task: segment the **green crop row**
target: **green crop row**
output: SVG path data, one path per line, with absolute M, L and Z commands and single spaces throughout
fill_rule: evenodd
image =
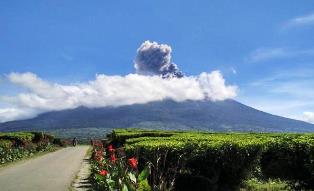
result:
M 157 166 L 158 161 L 164 161 L 163 169 L 167 169 L 167 174 L 171 173 L 171 169 L 176 169 L 179 165 L 180 171 L 175 173 L 176 179 L 176 187 L 178 190 L 191 189 L 198 190 L 194 187 L 189 187 L 189 185 L 200 185 L 208 190 L 234 190 L 238 189 L 242 182 L 249 177 L 257 173 L 261 178 L 268 179 L 266 178 L 278 179 L 288 182 L 292 189 L 314 189 L 314 134 L 301 134 L 259 133 L 219 133 L 197 132 L 154 131 L 134 129 L 117 129 L 109 136 L 114 144 L 123 145 L 129 154 L 139 156 L 139 161 L 144 164 L 148 162 L 156 163 Z
M 153 130 L 155 131 L 149 130 L 144 130 L 132 128 L 133 129 L 115 129 L 112 133 L 107 135 L 108 138 L 115 142 L 115 144 L 119 144 L 123 145 L 127 139 L 143 137 L 169 137 L 179 132 L 171 131 L 165 131 Z

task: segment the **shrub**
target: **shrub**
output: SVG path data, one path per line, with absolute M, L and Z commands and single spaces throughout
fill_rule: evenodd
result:
M 32 156 L 34 153 L 42 151 L 48 151 L 53 149 L 53 145 L 51 145 L 52 140 L 53 142 L 53 137 L 49 135 L 43 134 L 45 133 L 27 132 L 13 132 L 9 133 L 1 133 L 0 136 L 0 164 L 2 164 L 10 162 L 21 159 L 25 157 Z
M 57 145 L 61 147 L 65 147 L 70 144 L 71 143 L 69 143 L 65 140 L 59 138 L 55 138 L 53 141 L 53 144 Z
M 28 142 L 31 142 L 35 136 L 33 133 L 25 132 L 12 132 L 8 133 L 0 134 L 0 139 L 4 139 L 14 141 L 16 145 L 22 145 Z
M 8 140 L 2 140 L 4 139 L 1 140 L 0 138 L 0 147 L 6 149 L 11 148 L 13 144 L 12 141 Z
M 261 161 L 261 170 L 265 177 L 270 178 L 277 178 L 288 181 L 290 186 L 291 187 L 296 190 L 303 189 L 314 189 L 314 141 L 308 140 L 307 142 L 304 137 L 303 139 L 291 140 L 283 142 L 280 141 L 269 144 L 268 149 L 262 154 Z
M 260 147 L 254 145 L 242 146 L 234 144 L 224 144 L 211 148 L 209 147 L 199 154 L 196 154 L 188 161 L 187 166 L 191 173 L 191 177 L 201 177 L 206 178 L 212 187 L 217 187 L 217 190 L 236 190 L 244 179 L 249 175 L 256 162 L 258 155 L 260 152 Z
M 202 139 L 191 139 L 179 141 L 175 138 L 167 140 L 163 138 L 157 139 L 156 138 L 151 140 L 147 139 L 147 141 L 129 140 L 133 144 L 128 145 L 129 142 L 127 141 L 126 149 L 128 153 L 136 153 L 141 156 L 140 161 L 165 161 L 165 165 L 161 168 L 165 171 L 160 173 L 168 174 L 166 180 L 174 174 L 179 176 L 177 172 L 185 171 L 184 177 L 188 176 L 195 181 L 196 178 L 201 179 L 212 188 L 216 188 L 218 190 L 232 190 L 238 187 L 243 179 L 245 179 L 249 173 L 251 168 L 253 168 L 261 148 L 259 144 L 229 143 L 222 142 L 200 141 Z M 178 178 L 176 185 L 180 184 L 183 187 L 189 187 L 188 183 L 184 181 L 182 183 Z M 162 157 L 159 153 L 167 153 L 167 155 Z M 170 169 L 175 169 L 175 171 L 168 170 Z M 155 171 L 160 170 L 157 167 Z
M 150 184 L 159 184 L 154 176 L 161 177 L 161 181 L 169 181 L 165 185 L 171 185 L 173 175 L 176 179 L 174 189 L 180 190 L 184 189 L 189 190 L 197 190 L 196 184 L 202 184 L 202 187 L 211 188 L 208 190 L 234 190 L 238 189 L 242 182 L 254 174 L 255 169 L 261 169 L 258 178 L 265 179 L 271 178 L 289 182 L 292 189 L 299 189 L 314 190 L 314 134 L 291 134 L 269 133 L 219 133 L 197 132 L 152 131 L 146 130 L 119 129 L 112 132 L 111 138 L 113 143 L 124 146 L 128 155 L 137 155 L 139 158 L 139 165 L 151 162 L 160 161 L 158 165 L 153 165 L 152 169 L 152 173 L 149 180 Z M 168 153 L 163 156 L 162 153 Z

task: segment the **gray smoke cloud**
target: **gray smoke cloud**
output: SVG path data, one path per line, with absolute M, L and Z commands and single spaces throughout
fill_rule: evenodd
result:
M 159 75 L 163 77 L 163 78 L 167 78 L 172 77 L 181 78 L 184 76 L 183 74 L 179 69 L 177 65 L 171 62 L 171 54 L 172 50 L 170 46 L 166 44 L 159 44 L 156 42 L 144 41 L 146 42 L 142 43 L 140 47 L 138 48 L 136 57 L 134 62 L 134 66 L 136 70 L 136 73 L 143 75 Z

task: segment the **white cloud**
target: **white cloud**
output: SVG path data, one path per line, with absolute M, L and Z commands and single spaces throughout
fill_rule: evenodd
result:
M 302 119 L 307 122 L 312 123 L 314 124 L 314 112 L 303 112 L 303 114 Z
M 215 101 L 218 100 L 222 100 L 235 97 L 237 88 L 234 86 L 225 86 L 225 81 L 223 77 L 219 71 L 213 71 L 213 72 L 209 74 L 204 72 L 200 74 L 198 78 L 201 88 L 208 98 Z
M 261 48 L 256 50 L 251 53 L 248 60 L 251 62 L 257 62 L 266 60 L 274 58 L 278 58 L 281 57 L 286 56 L 286 52 L 281 48 L 267 48 L 269 49 L 263 48 Z
M 17 120 L 27 118 L 34 117 L 37 113 L 34 111 L 30 109 L 26 109 L 12 108 L 5 108 L 1 109 L 0 107 L 0 122 L 3 122 L 13 120 L 11 119 Z
M 56 110 L 60 110 L 79 107 L 77 106 L 95 107 L 114 106 L 129 105 L 137 103 L 145 103 L 153 101 L 159 101 L 165 99 L 172 99 L 176 101 L 195 100 L 201 100 L 207 98 L 213 101 L 228 99 L 236 96 L 237 86 L 225 86 L 225 80 L 219 71 L 214 71 L 210 73 L 202 73 L 198 76 L 193 76 L 178 78 L 169 78 L 165 79 L 160 76 L 146 76 L 135 74 L 131 74 L 124 76 L 119 76 L 97 75 L 95 80 L 83 83 L 65 85 L 56 83 L 52 83 L 44 80 L 32 73 L 12 73 L 7 76 L 11 83 L 24 87 L 28 91 L 12 96 L 0 96 L 0 101 L 10 106 L 0 110 L 0 120 L 1 122 L 30 117 L 42 112 Z
M 291 27 L 295 27 L 309 25 L 313 25 L 314 23 L 314 13 L 312 14 L 304 15 L 299 17 L 293 18 L 288 21 L 284 24 L 284 27 L 288 28 Z
M 246 61 L 253 63 L 270 60 L 275 59 L 290 58 L 300 56 L 314 56 L 314 49 L 292 49 L 282 48 L 278 47 L 280 48 L 260 48 L 253 51 L 246 59 Z

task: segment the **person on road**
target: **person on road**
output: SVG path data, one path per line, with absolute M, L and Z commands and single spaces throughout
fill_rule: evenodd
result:
M 77 140 L 75 136 L 72 141 L 72 145 L 75 147 L 77 144 Z

